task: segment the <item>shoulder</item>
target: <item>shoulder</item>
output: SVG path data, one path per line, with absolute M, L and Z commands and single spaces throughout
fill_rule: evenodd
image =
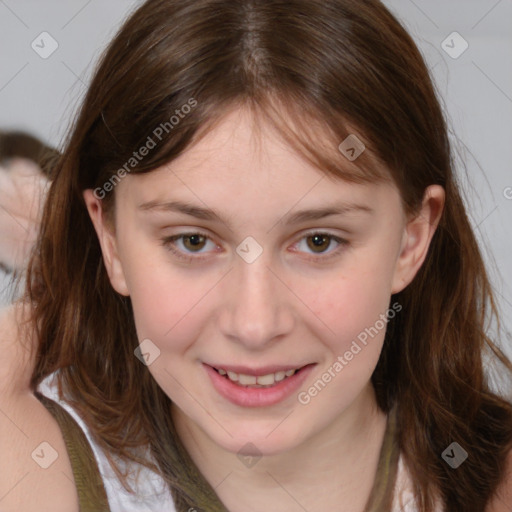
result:
M 33 368 L 35 343 L 27 323 L 29 313 L 18 306 L 0 310 L 0 451 L 1 455 L 0 474 L 0 511 L 7 512 L 22 510 L 26 512 L 49 510 L 57 512 L 74 512 L 79 510 L 77 492 L 71 464 L 65 442 L 59 425 L 52 415 L 32 393 L 29 384 Z M 103 452 L 92 437 L 88 427 L 78 413 L 65 399 L 60 397 L 53 378 L 48 377 L 38 386 L 38 391 L 64 408 L 80 427 L 91 447 L 107 493 L 111 510 L 115 511 L 129 510 L 133 511 L 160 510 L 175 510 L 172 498 L 167 485 L 159 475 L 134 463 L 124 468 L 134 475 L 135 494 L 128 493 L 115 474 Z
M 46 510 L 74 512 L 78 510 L 78 499 L 72 470 L 64 441 L 59 427 L 51 415 L 37 399 L 29 393 L 23 393 L 18 396 L 15 402 L 2 400 L 0 418 L 0 451 L 2 455 L 2 463 L 0 467 L 0 508 L 2 512 L 19 511 L 32 512 Z
M 501 482 L 493 498 L 487 507 L 485 512 L 510 512 L 512 501 L 512 451 L 511 449 L 507 457 L 506 468 Z
M 32 370 L 31 347 L 31 340 L 24 340 L 22 334 L 24 330 L 20 329 L 21 311 L 13 307 L 0 311 L 0 450 L 2 461 L 0 468 L 0 507 L 3 512 L 23 510 L 27 512 L 44 510 L 65 511 L 73 512 L 78 510 L 78 501 L 70 462 L 60 428 L 52 416 L 30 391 L 28 384 Z

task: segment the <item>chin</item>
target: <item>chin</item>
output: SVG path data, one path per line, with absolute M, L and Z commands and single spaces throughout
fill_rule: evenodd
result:
M 278 421 L 271 424 L 267 422 L 264 426 L 257 427 L 256 425 L 245 424 L 239 425 L 235 428 L 226 427 L 229 432 L 240 432 L 232 437 L 223 430 L 219 437 L 219 432 L 215 432 L 216 435 L 211 436 L 215 443 L 224 449 L 236 455 L 252 455 L 267 456 L 278 455 L 293 449 L 305 440 L 304 429 L 299 430 L 281 427 L 275 427 L 280 424 Z

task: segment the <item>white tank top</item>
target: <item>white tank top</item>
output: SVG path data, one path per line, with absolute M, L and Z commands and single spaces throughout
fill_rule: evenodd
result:
M 75 420 L 83 431 L 90 445 L 96 459 L 110 506 L 111 512 L 151 512 L 163 510 L 167 512 L 176 512 L 172 497 L 168 487 L 161 476 L 139 464 L 132 462 L 130 466 L 130 475 L 134 475 L 127 481 L 136 490 L 136 494 L 131 494 L 124 488 L 112 469 L 103 451 L 93 439 L 88 428 L 76 410 L 66 401 L 59 397 L 55 373 L 45 378 L 37 388 L 40 393 L 61 405 Z M 417 512 L 417 508 L 411 488 L 411 482 L 400 455 L 398 462 L 395 490 L 393 498 L 392 512 Z M 442 511 L 440 504 L 436 510 Z M 153 461 L 148 452 L 148 458 Z M 121 465 L 123 469 L 127 466 Z
M 111 512 L 152 512 L 157 511 L 176 512 L 172 497 L 169 490 L 162 477 L 145 467 L 134 462 L 130 466 L 130 476 L 128 483 L 136 491 L 133 495 L 125 489 L 111 467 L 103 451 L 93 439 L 88 428 L 76 410 L 65 401 L 59 397 L 55 373 L 45 378 L 38 387 L 38 391 L 43 395 L 55 401 L 69 413 L 82 429 L 92 449 L 103 481 Z M 123 470 L 127 465 L 122 465 Z

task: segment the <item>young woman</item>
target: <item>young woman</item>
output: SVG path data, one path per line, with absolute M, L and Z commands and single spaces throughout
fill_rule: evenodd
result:
M 490 390 L 482 359 L 491 353 L 509 375 L 512 366 L 487 336 L 487 322 L 496 312 L 490 284 L 457 186 L 445 121 L 424 61 L 410 36 L 380 2 L 296 0 L 291 1 L 149 0 L 129 17 L 102 59 L 54 173 L 37 249 L 30 265 L 25 310 L 25 336 L 35 343 L 30 388 L 39 401 L 24 392 L 24 417 L 10 399 L 3 412 L 24 431 L 35 426 L 26 410 L 46 418 L 44 445 L 35 444 L 32 458 L 73 477 L 53 484 L 52 490 L 65 493 L 68 509 L 214 511 L 434 511 L 497 512 L 509 509 L 511 478 L 506 469 L 512 447 L 512 404 Z M 7 500 L 27 485 L 11 478 Z M 19 473 L 20 463 L 10 451 L 10 463 Z

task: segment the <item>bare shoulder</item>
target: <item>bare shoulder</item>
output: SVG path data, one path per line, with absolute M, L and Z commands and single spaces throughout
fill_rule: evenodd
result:
M 1 455 L 0 474 L 0 508 L 1 512 L 27 511 L 78 511 L 78 500 L 71 466 L 60 428 L 54 418 L 31 392 L 28 386 L 32 369 L 30 340 L 22 340 L 20 336 L 24 330 L 19 328 L 20 311 L 13 308 L 0 311 L 0 451 Z
M 505 474 L 499 487 L 491 502 L 487 507 L 486 512 L 510 512 L 512 508 L 512 449 L 508 454 Z

